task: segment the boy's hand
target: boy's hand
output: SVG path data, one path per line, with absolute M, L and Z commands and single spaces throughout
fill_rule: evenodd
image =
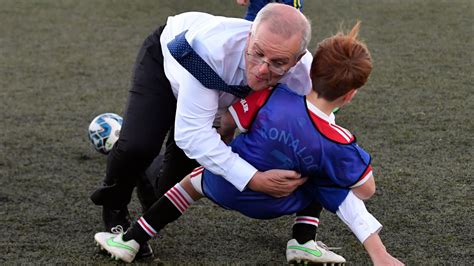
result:
M 263 172 L 257 172 L 252 178 L 249 182 L 247 186 L 251 189 L 255 191 L 262 192 L 269 195 L 277 198 L 287 196 L 289 195 L 307 180 L 307 177 L 303 177 L 298 173 L 294 171 L 288 170 L 284 170 L 274 169 Z
M 387 253 L 386 256 L 379 258 L 373 260 L 374 264 L 374 266 L 401 266 L 406 265 L 400 261 L 396 258 Z
M 375 266 L 383 266 L 387 265 L 392 266 L 400 266 L 404 265 L 403 263 L 388 253 L 379 236 L 377 232 L 369 236 L 363 243 L 366 250 L 371 258 L 372 261 Z

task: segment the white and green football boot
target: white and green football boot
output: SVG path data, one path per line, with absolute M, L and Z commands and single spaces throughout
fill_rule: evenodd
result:
M 293 264 L 301 264 L 306 265 L 310 264 L 327 265 L 344 265 L 346 261 L 343 257 L 333 252 L 323 243 L 319 241 L 310 240 L 304 244 L 300 244 L 294 239 L 290 239 L 287 244 L 286 255 L 288 263 Z
M 97 243 L 101 249 L 105 249 L 109 253 L 110 253 L 112 258 L 117 260 L 119 259 L 126 262 L 131 263 L 134 259 L 139 250 L 140 246 L 135 240 L 124 241 L 122 238 L 123 236 L 123 232 L 118 233 L 118 234 L 106 232 L 100 232 L 95 234 L 94 238 Z

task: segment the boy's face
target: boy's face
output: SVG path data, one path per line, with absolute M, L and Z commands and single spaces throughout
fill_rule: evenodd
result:
M 255 34 L 249 34 L 247 42 L 247 48 L 245 52 L 246 74 L 248 84 L 255 92 L 275 85 L 283 76 L 287 71 L 297 63 L 301 40 L 299 36 L 294 36 L 289 39 L 279 35 L 270 32 L 264 22 L 260 25 Z

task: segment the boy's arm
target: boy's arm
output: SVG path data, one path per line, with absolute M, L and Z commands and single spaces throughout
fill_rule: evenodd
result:
M 371 164 L 368 164 L 364 172 L 356 183 L 351 186 L 350 187 L 351 191 L 360 199 L 362 200 L 366 200 L 372 197 L 375 193 L 375 182 L 374 178 Z
M 399 261 L 390 255 L 386 250 L 378 234 L 382 227 L 382 226 L 375 217 L 367 211 L 364 202 L 354 195 L 355 194 L 351 191 L 339 207 L 336 213 L 341 220 L 348 226 L 358 239 L 363 244 L 369 255 L 374 265 L 404 265 Z
M 226 111 L 221 117 L 220 123 L 220 127 L 216 131 L 221 135 L 221 139 L 227 144 L 229 144 L 232 140 L 234 136 L 235 130 L 237 127 L 236 123 L 233 118 L 229 111 Z
M 361 243 L 364 243 L 372 234 L 377 233 L 382 229 L 382 225 L 380 223 L 372 214 L 368 212 L 363 201 L 353 194 L 350 190 L 346 197 L 339 207 L 336 213 L 341 220 L 345 223 L 356 236 Z
M 403 263 L 389 254 L 386 249 L 378 233 L 374 233 L 367 238 L 363 243 L 363 244 L 371 259 L 375 266 L 380 265 L 404 265 Z
M 372 197 L 375 193 L 376 188 L 375 184 L 375 180 L 372 174 L 367 180 L 366 182 L 359 186 L 354 187 L 354 185 L 351 190 L 359 199 L 363 200 L 367 200 Z

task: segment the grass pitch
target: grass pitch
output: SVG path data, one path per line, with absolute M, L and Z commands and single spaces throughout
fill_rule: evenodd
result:
M 100 182 L 105 169 L 105 157 L 93 150 L 87 140 L 86 129 L 92 118 L 103 112 L 122 113 L 126 100 L 133 61 L 143 39 L 170 15 L 191 10 L 199 10 L 221 15 L 240 17 L 246 12 L 233 1 L 179 1 L 0 0 L 0 226 L 0 264 L 103 264 L 112 262 L 98 252 L 93 243 L 93 234 L 101 229 L 100 209 L 87 198 Z M 437 1 L 433 0 L 337 1 L 306 0 L 303 12 L 311 18 L 313 26 L 312 48 L 322 39 L 337 31 L 342 21 L 347 29 L 358 19 L 362 21 L 361 37 L 366 41 L 372 53 L 375 67 L 369 83 L 359 93 L 352 104 L 338 113 L 338 122 L 358 136 L 359 144 L 372 153 L 378 195 L 367 203 L 369 209 L 385 225 L 381 235 L 389 251 L 409 265 L 436 264 L 469 265 L 473 260 L 473 131 L 473 68 L 474 4 L 471 0 Z M 269 221 L 251 220 L 233 212 L 223 210 L 205 200 L 192 206 L 184 217 L 163 230 L 163 238 L 151 242 L 156 254 L 164 264 L 285 264 L 285 245 L 290 235 L 291 216 Z M 370 261 L 362 246 L 335 215 L 323 212 L 318 238 L 329 245 L 343 247 L 339 252 L 353 265 L 367 265 Z M 130 207 L 139 215 L 136 199 Z M 137 263 L 152 263 L 146 260 Z

